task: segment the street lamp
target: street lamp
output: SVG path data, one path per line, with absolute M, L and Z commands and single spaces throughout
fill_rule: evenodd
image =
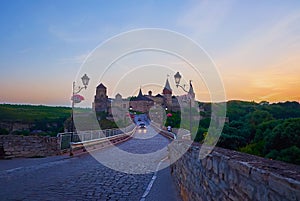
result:
M 181 77 L 180 73 L 178 72 L 174 75 L 176 86 L 178 87 L 180 83 Z
M 182 77 L 178 71 L 174 76 L 175 81 L 177 89 L 179 87 L 184 91 L 188 93 L 189 93 L 186 89 L 185 90 L 185 85 L 181 86 L 180 83 L 181 77 Z M 192 125 L 191 121 L 192 123 L 191 110 L 191 103 L 192 99 L 190 95 L 191 94 L 189 94 L 188 99 L 189 97 L 189 122 L 190 132 L 192 132 Z M 190 79 L 190 83 L 191 85 L 191 81 Z
M 75 95 L 77 95 L 82 89 L 86 89 L 90 79 L 85 73 L 81 78 L 83 86 L 78 86 L 76 89 L 76 85 L 75 81 L 73 82 L 72 91 L 72 105 L 71 122 L 71 133 L 70 146 L 73 141 L 74 133 L 74 109 L 75 99 Z M 72 150 L 72 148 L 70 148 L 70 153 L 71 157 L 73 155 Z
M 86 89 L 90 79 L 85 73 L 83 77 L 81 77 L 83 85 L 85 86 L 81 88 L 85 88 Z M 79 92 L 78 91 L 78 93 L 79 93 Z

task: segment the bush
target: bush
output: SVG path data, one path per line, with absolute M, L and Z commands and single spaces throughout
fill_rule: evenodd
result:
M 255 143 L 249 144 L 244 147 L 240 148 L 239 151 L 250 154 L 259 156 L 263 156 L 263 152 L 265 141 L 261 140 L 261 141 Z
M 199 127 L 196 135 L 194 139 L 195 142 L 199 142 L 203 141 L 204 137 L 204 133 L 205 133 L 209 130 L 205 129 L 207 128 Z
M 287 148 L 280 151 L 276 150 L 272 150 L 265 156 L 268 158 L 282 161 L 295 164 L 300 165 L 300 148 L 296 146 L 292 146 L 292 147 Z
M 242 147 L 246 145 L 246 139 L 243 137 L 242 136 L 230 135 L 222 133 L 217 144 L 217 146 L 218 146 L 229 149 L 238 150 L 238 148 Z

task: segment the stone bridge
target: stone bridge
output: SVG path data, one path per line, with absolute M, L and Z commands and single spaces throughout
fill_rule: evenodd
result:
M 222 200 L 300 200 L 300 167 L 236 152 L 217 148 L 202 161 L 198 157 L 200 145 L 194 144 L 189 148 L 184 147 L 189 145 L 185 140 L 170 140 L 167 136 L 173 137 L 166 132 L 159 134 L 159 130 L 147 125 L 147 129 L 137 129 L 130 140 L 114 146 L 79 153 L 72 157 L 67 154 L 42 158 L 18 158 L 11 160 L 0 160 L 0 200 L 123 200 L 133 201 L 138 200 L 169 201 Z M 174 161 L 184 148 L 188 150 L 179 160 Z M 39 140 L 35 139 L 35 144 L 39 144 Z M 52 145 L 51 149 L 55 154 L 55 149 Z

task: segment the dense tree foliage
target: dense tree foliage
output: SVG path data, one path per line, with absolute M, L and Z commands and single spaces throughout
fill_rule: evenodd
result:
M 226 115 L 229 117 L 230 123 L 226 123 L 218 143 L 219 146 L 236 150 L 256 155 L 292 163 L 300 164 L 300 105 L 296 102 L 291 102 L 268 104 L 260 104 L 252 102 L 233 101 L 229 101 L 227 105 L 228 110 Z
M 251 154 L 292 163 L 300 164 L 300 104 L 296 102 L 289 102 L 269 104 L 266 102 L 257 103 L 253 102 L 237 101 L 229 101 L 227 104 L 227 117 L 229 118 L 229 122 L 225 124 L 218 142 L 217 146 L 230 149 L 237 150 Z M 194 141 L 201 142 L 207 134 L 210 123 L 211 105 L 210 103 L 199 103 L 199 107 L 205 110 L 200 112 L 202 118 L 199 124 L 198 129 L 194 136 Z M 173 121 L 177 123 L 173 126 L 188 128 L 188 125 L 183 125 L 184 119 L 181 123 L 178 116 L 174 115 L 169 119 L 167 123 L 172 125 Z

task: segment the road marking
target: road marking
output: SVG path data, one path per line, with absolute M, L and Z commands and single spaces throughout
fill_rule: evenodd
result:
M 150 192 L 153 185 L 157 177 L 157 174 L 160 166 L 162 162 L 168 159 L 168 156 L 164 157 L 166 158 L 161 159 L 157 166 L 153 176 L 152 177 L 142 197 L 140 200 L 141 201 L 145 201 L 146 197 Z

